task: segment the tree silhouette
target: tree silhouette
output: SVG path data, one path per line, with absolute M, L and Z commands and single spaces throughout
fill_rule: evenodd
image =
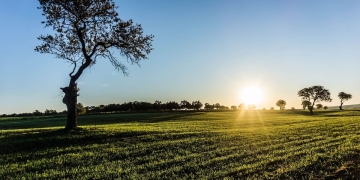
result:
M 161 107 L 162 102 L 157 100 L 156 100 L 153 105 L 153 108 L 158 111 L 162 108 Z
M 339 97 L 341 101 L 339 102 L 341 103 L 339 107 L 340 110 L 344 110 L 342 108 L 343 102 L 352 98 L 352 95 L 350 94 L 348 94 L 344 92 L 339 92 L 338 97 Z
M 205 103 L 205 107 L 204 105 L 205 110 L 210 110 L 214 109 L 214 106 L 209 104 L 210 103 Z
M 217 103 L 213 106 L 218 110 L 219 110 L 221 105 L 218 103 Z
M 82 103 L 77 103 L 76 107 L 77 109 L 77 115 L 85 114 L 86 113 L 86 109 L 84 107 Z
M 181 109 L 191 109 L 191 105 L 188 101 L 184 100 L 182 101 L 181 101 L 180 105 Z
M 321 104 L 316 104 L 316 108 L 319 109 L 323 108 L 323 105 Z
M 192 103 L 192 107 L 196 109 L 197 110 L 199 110 L 203 105 L 199 100 L 197 101 L 193 101 Z
M 303 110 L 307 109 L 305 108 L 308 107 L 311 105 L 310 101 L 306 100 L 303 100 L 301 104 L 303 106 Z
M 303 98 L 301 99 L 311 102 L 311 99 L 313 102 L 308 107 L 309 111 L 310 109 L 310 114 L 313 114 L 313 108 L 316 102 L 320 102 L 324 101 L 326 102 L 330 102 L 332 101 L 329 90 L 323 88 L 325 87 L 322 86 L 310 86 L 312 87 L 304 88 L 298 92 L 298 96 L 301 97 Z
M 279 110 L 284 110 L 285 108 L 286 102 L 283 100 L 281 99 L 276 102 L 276 106 L 277 106 L 281 109 Z
M 61 88 L 65 95 L 62 102 L 66 104 L 68 112 L 67 119 L 67 123 L 65 127 L 66 130 L 76 129 L 77 125 L 77 114 L 76 107 L 79 88 L 77 86 L 76 82 L 86 68 L 94 65 L 101 58 L 109 60 L 116 70 L 122 71 L 124 75 L 128 74 L 126 66 L 113 54 L 117 51 L 121 56 L 125 56 L 131 64 L 138 64 L 143 59 L 147 59 L 147 55 L 151 52 L 153 35 L 148 35 L 144 36 L 142 26 L 137 24 L 133 25 L 133 20 L 124 21 L 118 17 L 117 8 L 112 0 L 39 0 L 40 4 L 38 8 L 42 10 L 46 20 L 42 22 L 47 27 L 52 27 L 56 35 L 42 35 L 37 38 L 44 42 L 35 48 L 35 51 L 42 53 L 47 53 L 55 55 L 55 57 L 66 60 L 74 66 L 69 75 L 70 81 L 68 86 Z

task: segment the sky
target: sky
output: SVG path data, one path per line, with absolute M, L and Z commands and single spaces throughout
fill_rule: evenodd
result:
M 125 57 L 118 56 L 129 68 L 129 76 L 125 77 L 121 72 L 117 72 L 108 60 L 103 59 L 83 73 L 77 82 L 81 92 L 77 100 L 87 106 L 93 106 L 134 101 L 142 101 L 153 102 L 158 99 L 163 102 L 187 100 L 213 104 L 218 103 L 228 106 L 238 105 L 245 100 L 240 94 L 249 87 L 257 86 L 263 97 L 256 105 L 258 109 L 276 107 L 276 101 L 283 98 L 287 103 L 286 108 L 301 108 L 301 98 L 297 96 L 298 91 L 306 87 L 317 85 L 323 86 L 330 91 L 333 101 L 321 103 L 327 106 L 336 106 L 340 104 L 337 94 L 342 91 L 352 94 L 353 98 L 343 105 L 360 103 L 360 84 L 358 80 L 360 76 L 360 50 L 360 1 L 354 0 L 343 1 L 283 0 L 230 0 L 226 1 L 216 0 L 186 0 L 178 1 L 156 0 L 151 1 L 135 0 L 115 0 L 120 18 L 124 20 L 132 19 L 136 23 L 141 24 L 145 34 L 154 34 L 153 50 L 146 60 L 140 61 L 140 66 L 127 64 Z M 62 102 L 62 93 L 59 87 L 65 87 L 69 82 L 70 64 L 49 54 L 41 54 L 34 51 L 34 47 L 42 43 L 36 38 L 42 34 L 54 34 L 52 28 L 44 28 L 42 11 L 38 9 L 39 3 L 34 0 L 1 0 L 0 5 L 0 114 L 6 114 L 50 110 L 64 111 L 67 107 Z

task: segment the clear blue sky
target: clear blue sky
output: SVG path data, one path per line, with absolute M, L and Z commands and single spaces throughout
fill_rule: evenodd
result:
M 150 101 L 160 100 L 164 102 L 174 100 L 179 102 L 184 99 L 190 101 L 200 100 L 204 103 L 218 103 L 229 106 L 241 104 L 240 93 L 247 86 L 258 85 L 264 94 L 264 99 L 256 107 L 269 109 L 279 99 L 284 99 L 287 103 L 287 107 L 301 108 L 301 99 L 296 95 L 300 89 L 315 85 L 321 85 L 330 90 L 334 102 L 322 104 L 329 106 L 340 104 L 336 94 L 341 91 L 353 94 L 353 98 L 344 104 L 360 104 L 360 60 L 360 0 L 338 1 L 333 0 L 327 1 L 277 1 L 259 0 L 249 1 L 191 0 L 175 1 L 159 0 L 155 1 L 133 0 L 114 0 L 119 7 L 118 12 L 123 20 L 133 19 L 135 23 L 142 24 L 146 34 L 155 34 L 153 45 L 154 49 L 147 60 L 141 61 L 141 67 L 129 65 L 130 75 L 126 77 L 115 71 L 110 62 L 103 60 L 91 68 L 86 70 L 79 80 L 80 93 L 79 100 L 86 106 L 134 101 Z M 38 0 L 1 0 L 0 5 L 0 83 L 0 114 L 40 111 L 47 109 L 66 110 L 65 105 L 61 102 L 62 94 L 59 88 L 67 85 L 69 81 L 70 64 L 51 55 L 41 54 L 34 51 L 35 46 L 42 43 L 36 39 L 41 34 L 53 33 L 51 28 L 44 28 L 40 22 L 44 20 L 41 10 L 37 10 Z

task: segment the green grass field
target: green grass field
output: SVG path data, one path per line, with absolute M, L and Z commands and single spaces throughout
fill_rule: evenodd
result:
M 78 124 L 81 128 L 76 131 L 67 132 L 63 130 L 66 121 L 64 117 L 38 118 L 0 119 L 0 179 L 112 179 L 116 178 L 123 179 L 332 179 L 341 178 L 360 179 L 360 111 L 315 111 L 315 115 L 311 116 L 305 111 L 291 111 L 201 112 L 170 112 L 96 115 L 80 116 Z

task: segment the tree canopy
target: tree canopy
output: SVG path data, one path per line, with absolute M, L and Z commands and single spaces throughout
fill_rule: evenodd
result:
M 344 92 L 339 92 L 338 97 L 339 97 L 341 101 L 339 102 L 341 103 L 339 107 L 340 110 L 344 110 L 342 108 L 342 106 L 344 102 L 345 101 L 346 101 L 352 98 L 352 95 L 350 94 L 348 94 Z
M 276 102 L 276 106 L 277 106 L 281 109 L 279 110 L 284 110 L 285 109 L 286 101 L 283 100 L 281 99 Z

